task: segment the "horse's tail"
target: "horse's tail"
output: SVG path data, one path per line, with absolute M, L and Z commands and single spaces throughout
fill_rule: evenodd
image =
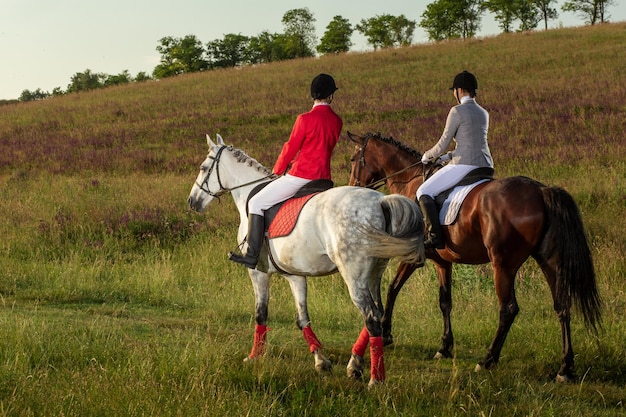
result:
M 397 194 L 383 196 L 381 203 L 381 208 L 385 217 L 386 229 L 382 230 L 371 228 L 363 231 L 373 244 L 367 245 L 366 250 L 368 255 L 384 259 L 399 257 L 401 261 L 409 263 L 423 264 L 425 259 L 423 239 L 424 227 L 422 214 L 415 202 L 404 196 Z
M 576 306 L 582 313 L 586 324 L 596 330 L 596 324 L 600 324 L 602 303 L 597 288 L 594 267 L 580 212 L 571 195 L 559 187 L 546 187 L 542 189 L 544 202 L 548 216 L 548 228 L 544 237 L 544 244 L 548 244 L 556 253 L 557 262 L 556 269 L 556 300 L 563 306 L 569 306 L 572 300 Z

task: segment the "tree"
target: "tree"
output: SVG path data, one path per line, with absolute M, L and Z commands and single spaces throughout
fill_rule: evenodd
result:
M 67 88 L 67 93 L 71 93 L 83 91 L 87 91 L 104 87 L 104 81 L 107 76 L 102 73 L 92 73 L 90 69 L 87 69 L 83 72 L 74 74 L 71 78 L 71 82 Z
M 517 6 L 519 2 L 515 0 L 488 0 L 484 2 L 484 7 L 493 14 L 496 21 L 497 21 L 500 28 L 504 33 L 508 33 L 512 32 L 512 25 L 515 19 Z
M 205 52 L 200 41 L 193 35 L 188 35 L 182 38 L 165 37 L 159 40 L 160 44 L 156 49 L 161 53 L 161 59 L 160 63 L 153 71 L 154 78 L 162 78 L 181 74 L 202 71 L 209 68 L 208 62 L 204 57 Z
M 250 62 L 248 47 L 251 39 L 240 34 L 226 34 L 222 40 L 217 40 L 212 41 L 207 44 L 207 54 L 209 65 L 213 68 L 219 68 L 240 66 Z
M 541 12 L 533 0 L 518 0 L 517 3 L 516 17 L 520 22 L 519 31 L 527 31 L 535 29 L 540 21 L 542 20 Z
M 436 0 L 428 5 L 423 13 L 419 26 L 425 29 L 429 35 L 429 39 L 437 41 L 445 39 L 462 38 L 474 37 L 480 28 L 480 22 L 483 10 L 483 0 Z
M 104 86 L 108 86 L 117 85 L 127 84 L 133 81 L 132 77 L 128 70 L 124 70 L 124 71 L 117 75 L 108 75 L 104 80 Z
M 554 19 L 558 18 L 558 12 L 555 8 L 551 7 L 551 4 L 556 2 L 556 0 L 530 0 L 536 5 L 540 12 L 541 17 L 544 22 L 544 29 L 547 30 L 548 28 L 548 19 Z
M 398 46 L 403 46 L 410 45 L 416 25 L 415 21 L 408 20 L 404 15 L 394 16 L 387 14 L 383 14 L 367 19 L 363 19 L 356 26 L 356 30 L 363 34 L 367 38 L 368 42 L 374 49 Z
M 285 47 L 289 58 L 310 57 L 315 55 L 314 46 L 316 42 L 315 27 L 314 25 L 315 19 L 308 8 L 301 8 L 287 11 L 283 16 L 282 20 L 285 30 Z
M 586 19 L 586 23 L 593 25 L 597 23 L 604 23 L 608 17 L 606 14 L 606 8 L 609 6 L 614 5 L 614 0 L 568 0 L 563 4 L 562 9 L 564 11 L 577 13 Z
M 483 11 L 483 0 L 451 0 L 454 2 L 459 3 L 458 13 L 461 24 L 461 34 L 464 39 L 474 37 L 480 28 L 480 23 Z
M 137 74 L 135 78 L 135 82 L 140 82 L 147 81 L 152 79 L 150 75 L 145 72 L 142 71 L 138 73 Z
M 427 31 L 429 40 L 436 41 L 441 41 L 447 39 L 459 38 L 462 34 L 456 18 L 454 9 L 449 7 L 446 0 L 438 0 L 429 4 L 421 15 L 422 19 L 418 25 Z
M 289 59 L 291 58 L 288 48 L 288 37 L 284 34 L 275 34 L 265 31 L 264 31 L 255 37 L 251 37 L 248 46 L 246 53 L 249 64 L 256 64 L 265 63 Z
M 50 97 L 50 94 L 38 88 L 35 91 L 23 90 L 18 100 L 24 102 L 29 101 L 33 101 L 42 100 L 47 98 Z
M 350 40 L 353 32 L 352 26 L 349 21 L 341 16 L 337 15 L 333 19 L 328 25 L 325 32 L 320 41 L 320 43 L 316 48 L 319 53 L 324 54 L 333 53 L 348 52 L 353 44 Z

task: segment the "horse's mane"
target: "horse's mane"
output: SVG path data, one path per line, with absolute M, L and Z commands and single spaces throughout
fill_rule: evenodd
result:
M 227 150 L 230 151 L 235 158 L 238 163 L 242 163 L 254 168 L 258 171 L 266 175 L 271 175 L 272 171 L 265 167 L 255 159 L 246 154 L 243 150 L 236 148 L 235 149 L 232 145 L 227 147 Z
M 413 157 L 417 159 L 421 160 L 422 156 L 420 152 L 416 150 L 412 147 L 391 137 L 386 137 L 379 133 L 369 133 L 364 137 L 368 137 L 374 138 L 380 141 L 391 145 L 409 154 Z

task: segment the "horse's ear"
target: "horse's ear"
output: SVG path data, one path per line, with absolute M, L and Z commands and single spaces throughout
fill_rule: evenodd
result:
M 207 134 L 206 133 L 207 143 L 209 147 L 209 148 L 213 148 L 215 145 L 210 138 L 211 137 Z
M 360 137 L 351 133 L 350 131 L 347 131 L 348 138 L 352 141 L 358 144 L 362 144 L 362 141 L 364 139 Z
M 222 135 L 216 134 L 217 141 L 218 143 L 216 144 L 221 145 L 225 145 L 225 144 L 221 136 Z

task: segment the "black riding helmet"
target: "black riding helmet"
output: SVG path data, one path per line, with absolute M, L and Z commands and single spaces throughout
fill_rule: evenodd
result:
M 334 93 L 338 89 L 332 76 L 323 73 L 316 76 L 313 80 L 311 84 L 311 97 L 314 99 L 323 99 L 328 97 Z
M 452 87 L 451 86 L 450 90 L 455 90 L 453 89 L 459 88 L 463 89 L 475 94 L 476 90 L 478 89 L 478 85 L 476 77 L 472 74 L 467 71 L 463 71 L 455 76 Z

